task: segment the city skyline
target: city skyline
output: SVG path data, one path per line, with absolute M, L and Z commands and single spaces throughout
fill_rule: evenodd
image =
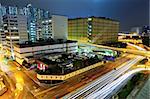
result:
M 81 0 L 79 6 L 78 1 L 70 0 L 69 1 L 67 0 L 60 1 L 56 0 L 36 0 L 36 3 L 35 1 L 27 0 L 19 1 L 21 0 L 11 0 L 8 2 L 5 0 L 0 0 L 0 1 L 2 4 L 3 5 L 9 5 L 14 6 L 16 5 L 22 7 L 26 6 L 29 2 L 30 3 L 35 7 L 40 8 L 46 10 L 47 10 L 52 14 L 56 14 L 65 15 L 69 17 L 70 18 L 80 17 L 91 16 L 99 16 L 106 17 L 119 20 L 120 22 L 120 30 L 123 31 L 128 31 L 133 27 L 140 27 L 144 25 L 148 25 L 149 23 L 149 5 L 148 1 L 150 0 L 123 0 L 121 1 L 117 0 L 113 1 L 107 0 L 91 0 L 93 1 L 87 0 Z M 84 5 L 85 6 L 80 6 L 80 5 Z
M 79 98 L 88 99 L 126 99 L 130 98 L 141 99 L 150 99 L 148 93 L 150 82 L 150 42 L 149 7 L 148 0 L 0 0 L 0 99 L 81 99 Z

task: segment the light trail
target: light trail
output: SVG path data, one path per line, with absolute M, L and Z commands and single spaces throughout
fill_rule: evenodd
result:
M 132 70 L 123 75 L 116 80 L 111 83 L 107 85 L 97 92 L 91 95 L 89 95 L 84 99 L 104 99 L 109 96 L 110 97 L 109 95 L 113 95 L 111 94 L 115 92 L 113 91 L 118 91 L 116 89 L 120 90 L 118 89 L 120 88 L 123 83 L 124 82 L 125 82 L 131 77 L 133 77 L 131 76 L 138 72 L 146 70 L 150 70 L 150 68 L 138 68 L 136 69 Z M 119 88 L 117 88 L 118 86 Z

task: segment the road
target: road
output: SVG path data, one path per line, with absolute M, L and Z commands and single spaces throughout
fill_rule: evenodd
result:
M 91 73 L 92 76 L 90 76 L 90 74 L 83 75 L 86 76 L 84 77 L 89 76 L 87 80 L 86 77 L 85 80 L 77 82 L 76 80 L 70 80 L 70 82 L 68 82 L 58 85 L 55 89 L 55 87 L 48 89 L 41 86 L 40 86 L 27 75 L 26 74 L 24 69 L 18 70 L 17 71 L 17 66 L 13 64 L 14 63 L 10 61 L 8 64 L 4 64 L 2 61 L 4 60 L 0 60 L 0 62 L 1 70 L 6 73 L 12 82 L 10 85 L 15 86 L 15 91 L 13 91 L 12 95 L 14 95 L 15 99 L 19 98 L 20 99 L 34 99 L 36 95 L 36 98 L 40 98 L 38 97 L 42 95 L 43 99 L 51 99 L 51 97 L 55 97 L 58 95 L 64 95 L 66 89 L 68 93 L 69 92 L 88 83 L 90 84 L 87 85 L 89 86 L 93 86 L 91 87 L 90 87 L 91 91 L 86 91 L 85 89 L 83 93 L 82 91 L 80 96 L 80 93 L 75 95 L 76 98 L 76 95 L 80 97 L 82 95 L 86 97 L 87 96 L 91 93 L 93 92 L 94 94 L 94 90 L 99 88 L 100 89 L 101 89 L 108 84 L 118 78 L 121 74 L 126 72 L 132 65 L 143 58 L 142 56 L 134 57 L 136 56 L 132 55 L 131 54 L 132 60 L 129 61 L 120 66 L 114 70 L 111 71 L 107 74 L 94 81 L 94 85 L 93 82 L 89 83 L 94 77 L 93 77 L 97 72 L 100 74 L 104 73 L 107 72 L 116 66 L 114 65 L 113 65 L 114 67 L 105 68 L 101 73 L 98 72 L 101 70 L 97 71 L 95 69 L 95 74 L 94 71 L 90 71 L 87 73 Z M 74 78 L 83 78 L 78 76 Z M 75 90 L 77 91 L 72 91 L 74 92 L 78 92 L 80 90 Z M 141 53 L 145 52 L 146 51 L 142 51 Z M 72 97 L 72 95 L 68 96 L 71 97 Z M 96 46 L 99 47 L 99 46 L 100 45 Z M 75 93 L 73 93 L 74 96 Z M 4 96 L 1 97 L 4 98 Z M 120 63 L 122 62 L 117 62 Z M 84 89 L 83 86 L 82 88 Z M 75 97 L 71 98 L 72 99 Z M 86 87 L 85 85 L 84 87 Z M 68 97 L 67 99 L 69 99 Z M 2 53 L 1 54 L 2 56 Z M 100 81 L 97 81 L 98 80 Z M 99 87 L 96 87 L 97 86 Z
M 35 94 L 39 91 L 42 91 L 46 89 L 46 88 L 40 86 L 35 82 L 27 75 L 26 74 L 25 72 L 28 72 L 22 68 L 21 70 L 18 70 L 16 65 L 13 64 L 13 61 L 9 61 L 8 64 L 6 64 L 2 61 L 4 61 L 2 57 L 1 56 L 0 63 L 0 68 L 3 72 L 7 74 L 8 77 L 11 82 L 9 82 L 9 86 L 10 85 L 15 87 L 15 90 L 11 91 L 12 92 L 11 96 L 15 98 L 13 99 L 35 99 L 34 94 Z M 0 96 L 0 98 L 5 98 L 3 97 L 7 98 L 8 97 L 4 97 L 7 95 L 3 94 L 5 95 Z M 10 87 L 9 89 L 11 89 Z
M 87 99 L 108 99 L 109 98 L 122 87 L 122 85 L 126 84 L 124 83 L 128 81 L 128 79 L 132 77 L 135 73 L 146 70 L 150 70 L 150 68 L 138 68 L 133 70 L 132 70 L 126 73 L 113 82 L 107 85 L 100 90 L 93 94 L 91 94 L 84 98 Z
M 55 99 L 56 97 L 56 96 L 60 98 L 61 97 L 81 87 L 82 86 L 87 85 L 85 84 L 89 83 L 94 80 L 110 71 L 114 68 L 118 67 L 119 66 L 125 62 L 129 61 L 129 60 L 135 56 L 131 55 L 126 54 L 126 55 L 121 56 L 123 57 L 117 58 L 118 59 L 114 62 L 109 62 L 101 66 L 100 66 L 97 68 L 90 70 L 89 71 L 76 76 L 71 79 L 69 79 L 65 82 L 61 84 L 60 84 L 54 88 L 51 88 L 42 92 L 39 92 L 36 96 L 38 97 L 36 98 L 43 99 Z
M 99 88 L 95 90 L 87 96 L 84 98 L 93 99 L 99 99 L 99 98 L 103 99 L 107 97 L 108 98 L 110 98 L 112 94 L 116 92 L 120 89 L 122 85 L 126 83 L 128 79 L 130 79 L 132 76 L 132 74 L 128 76 L 127 77 L 128 73 L 125 74 L 114 81 L 115 82 L 116 80 L 116 83 L 113 84 L 113 83 L 107 85 L 101 89 Z M 139 50 L 146 51 L 146 50 L 140 47 L 133 44 L 127 43 L 128 45 L 134 47 Z M 123 78 L 122 81 L 120 81 L 121 77 Z M 104 92 L 101 91 L 104 90 Z M 107 92 L 106 90 L 107 88 Z
M 135 50 L 123 48 L 118 48 L 105 46 L 99 45 L 88 43 L 79 42 L 81 43 L 79 44 L 86 44 L 84 45 L 94 46 L 99 48 L 103 48 L 110 49 L 123 52 L 137 55 L 141 55 L 146 57 L 150 57 L 150 51 L 140 50 Z
M 139 46 L 129 43 L 126 44 L 133 47 L 134 47 L 139 50 L 143 51 L 147 51 L 145 49 Z
M 102 76 L 91 83 L 77 90 L 70 93 L 63 97 L 63 99 L 74 99 L 83 98 L 92 93 L 94 93 L 98 91 L 108 84 L 115 80 L 116 79 L 127 71 L 135 64 L 139 61 L 145 58 L 141 56 L 139 56 L 137 57 L 135 59 L 135 57 L 131 60 L 123 64 L 117 68 L 115 69 L 117 70 L 113 70 Z

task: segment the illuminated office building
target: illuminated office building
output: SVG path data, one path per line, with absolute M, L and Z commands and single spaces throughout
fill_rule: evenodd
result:
M 86 17 L 84 18 L 79 18 L 69 19 L 68 24 L 68 38 L 71 40 L 77 40 L 83 42 L 88 42 L 100 44 L 109 42 L 113 42 L 117 41 L 117 37 L 119 29 L 119 23 L 118 21 L 107 18 L 101 17 Z
M 38 29 L 39 25 L 38 27 L 38 22 L 49 18 L 50 16 L 50 15 L 49 11 L 45 11 L 45 10 L 33 7 L 31 4 L 29 4 L 25 7 L 21 8 L 19 8 L 15 6 L 2 6 L 0 3 L 0 24 L 4 24 L 2 23 L 3 21 L 2 17 L 7 14 L 12 15 L 25 15 L 27 18 L 27 28 L 29 36 L 29 40 L 33 42 L 36 42 L 37 38 L 37 35 L 38 31 L 36 31 L 40 29 Z
M 0 4 L 0 28 L 2 28 L 3 24 L 3 15 L 7 14 L 6 13 L 6 8 Z
M 46 19 L 50 17 L 50 16 L 49 12 L 44 10 L 32 7 L 31 3 L 30 5 L 29 3 L 26 8 L 25 6 L 23 9 L 24 13 L 24 15 L 28 16 L 27 17 L 27 25 L 29 37 L 29 40 L 33 42 L 37 42 L 35 41 L 38 40 L 37 34 L 39 34 L 39 33 L 40 27 L 39 29 L 40 25 L 39 27 L 40 24 L 37 22 L 41 22 L 41 21 Z
M 46 19 L 39 22 L 37 23 L 39 23 L 38 26 L 38 31 L 37 36 L 38 40 L 41 39 L 45 39 L 45 40 L 49 38 L 58 39 L 63 39 L 67 40 L 68 30 L 68 18 L 66 16 L 56 15 L 52 15 L 51 18 Z
M 15 43 L 22 43 L 26 41 L 28 41 L 27 25 L 27 20 L 26 16 L 22 15 L 4 15 L 3 18 L 4 26 L 4 30 L 6 37 L 6 48 L 12 53 L 11 57 L 12 56 L 13 59 L 13 45 Z
M 5 32 L 4 34 L 4 29 L 2 28 L 0 28 L 0 45 L 4 46 L 6 43 L 5 38 L 6 40 Z
M 39 40 L 40 39 L 44 39 L 53 38 L 52 29 L 52 22 L 51 18 L 43 20 L 37 23 L 40 23 L 36 26 L 38 26 L 37 29 L 38 27 L 37 34 L 37 39 Z
M 7 9 L 6 10 L 7 14 L 13 15 L 17 15 L 18 13 L 18 8 L 16 7 L 9 6 L 5 8 Z

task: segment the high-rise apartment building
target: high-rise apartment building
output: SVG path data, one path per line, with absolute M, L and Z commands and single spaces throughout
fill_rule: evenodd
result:
M 0 28 L 0 45 L 4 46 L 6 44 L 6 40 L 5 42 L 6 38 L 3 28 Z
M 40 39 L 46 39 L 50 38 L 57 39 L 62 39 L 67 40 L 68 28 L 68 18 L 64 16 L 58 15 L 52 15 L 51 18 L 46 19 L 38 22 L 39 24 L 37 25 L 38 27 L 37 33 L 37 37 L 38 41 Z
M 37 29 L 38 27 L 37 34 L 37 39 L 39 40 L 40 39 L 44 39 L 53 38 L 52 27 L 52 22 L 51 18 L 47 19 L 44 20 L 40 21 L 39 20 L 37 27 L 38 25 Z
M 9 6 L 5 8 L 7 9 L 6 10 L 7 14 L 13 15 L 17 15 L 18 13 L 18 8 L 16 7 Z
M 29 40 L 34 42 L 37 40 L 37 36 L 38 30 L 37 32 L 39 25 L 38 27 L 38 22 L 49 18 L 50 16 L 50 15 L 49 11 L 46 11 L 42 9 L 36 8 L 35 8 L 30 4 L 29 3 L 26 7 L 20 8 L 19 8 L 15 6 L 14 7 L 12 6 L 2 6 L 0 3 L 0 23 L 1 25 L 3 21 L 2 16 L 7 15 L 5 14 L 14 15 L 25 15 L 27 18 L 27 28 L 29 36 Z
M 117 41 L 117 37 L 119 30 L 119 22 L 108 18 L 100 17 L 86 17 L 84 18 L 79 18 L 69 19 L 68 24 L 68 39 L 73 40 L 77 40 L 83 42 L 88 42 L 100 44 L 104 43 Z
M 6 13 L 6 8 L 0 4 L 0 27 L 4 26 L 3 25 L 3 15 L 7 14 Z
M 51 18 L 52 22 L 52 28 L 53 38 L 56 39 L 62 39 L 67 40 L 68 32 L 68 18 L 65 16 L 56 15 L 52 15 L 52 20 Z
M 26 8 L 25 6 L 23 9 L 24 13 L 24 15 L 28 16 L 27 17 L 27 25 L 29 37 L 29 40 L 34 42 L 38 39 L 37 35 L 39 32 L 39 27 L 41 26 L 37 26 L 40 24 L 37 22 L 41 22 L 41 21 L 46 19 L 50 17 L 50 16 L 49 12 L 44 10 L 32 7 L 31 3 L 30 5 L 29 3 Z
M 7 45 L 6 43 L 6 47 L 13 55 L 13 44 L 16 43 L 22 43 L 26 41 L 28 41 L 27 25 L 27 20 L 26 16 L 22 15 L 4 15 L 3 18 L 4 26 L 4 30 L 6 37 L 6 41 Z

